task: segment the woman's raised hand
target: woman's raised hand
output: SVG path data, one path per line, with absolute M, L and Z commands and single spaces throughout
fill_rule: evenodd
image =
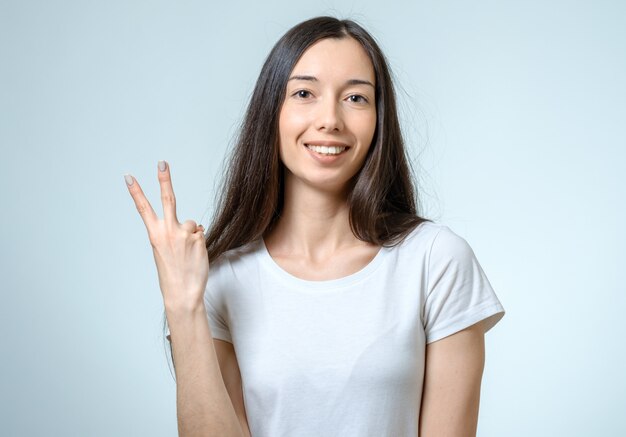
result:
M 202 307 L 205 288 L 208 280 L 209 264 L 202 225 L 198 225 L 192 219 L 179 224 L 176 213 L 176 203 L 172 185 L 169 165 L 164 161 L 160 161 L 158 168 L 158 178 L 160 185 L 164 216 L 163 220 L 159 219 L 138 183 L 131 175 L 125 175 L 127 186 L 139 213 L 147 229 L 158 272 L 159 282 L 163 297 L 165 308 L 175 310 L 196 310 Z

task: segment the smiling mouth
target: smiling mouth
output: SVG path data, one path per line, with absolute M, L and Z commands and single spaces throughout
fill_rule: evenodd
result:
M 305 147 L 312 151 L 324 156 L 333 156 L 338 155 L 343 153 L 351 147 L 345 146 L 320 146 L 305 144 Z

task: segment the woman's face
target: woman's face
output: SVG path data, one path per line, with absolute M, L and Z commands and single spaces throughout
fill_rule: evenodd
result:
M 293 181 L 294 176 L 299 181 L 318 188 L 335 191 L 344 188 L 346 184 L 362 167 L 373 137 L 376 126 L 375 75 L 372 63 L 362 46 L 353 38 L 348 37 L 341 39 L 322 39 L 307 49 L 294 67 L 287 84 L 286 95 L 279 117 L 279 145 L 280 157 L 286 168 L 286 179 Z M 340 150 L 326 150 L 325 146 L 346 148 L 338 154 L 325 155 L 325 153 L 335 153 Z

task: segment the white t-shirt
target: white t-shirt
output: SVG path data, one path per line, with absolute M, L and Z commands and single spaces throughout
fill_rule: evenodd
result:
M 425 345 L 448 336 L 487 318 L 486 329 L 491 329 L 504 315 L 504 310 L 468 243 L 445 225 L 423 222 L 413 230 L 401 244 L 391 248 L 382 248 L 371 262 L 358 272 L 339 279 L 320 281 L 302 280 L 286 272 L 271 257 L 262 239 L 225 253 L 211 265 L 205 298 L 209 324 L 213 337 L 233 343 L 241 373 L 244 401 L 252 437 L 329 437 L 334 436 L 370 437 L 392 436 L 417 436 L 425 360 Z

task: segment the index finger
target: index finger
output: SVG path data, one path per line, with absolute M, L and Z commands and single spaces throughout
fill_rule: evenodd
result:
M 148 231 L 158 219 L 156 214 L 151 205 L 145 196 L 139 184 L 134 177 L 127 173 L 124 177 L 129 191 L 137 209 Z

